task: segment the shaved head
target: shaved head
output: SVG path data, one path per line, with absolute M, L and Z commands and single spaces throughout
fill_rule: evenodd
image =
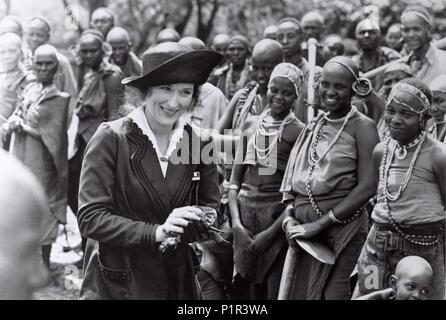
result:
M 252 60 L 252 80 L 256 81 L 259 85 L 258 92 L 261 93 L 266 93 L 271 74 L 273 70 L 276 65 L 282 62 L 283 58 L 283 50 L 281 45 L 278 41 L 270 39 L 263 39 L 256 43 L 253 49 Z
M 255 57 L 266 57 L 268 60 L 273 61 L 278 63 L 282 62 L 283 56 L 283 50 L 281 45 L 278 41 L 270 39 L 263 39 L 258 42 L 255 45 L 253 49 L 252 55 L 253 59 Z
M 229 43 L 230 38 L 229 35 L 225 34 L 217 34 L 213 39 L 212 46 L 225 45 L 227 46 Z
M 327 72 L 331 72 L 335 70 L 343 69 L 346 73 L 350 75 L 351 79 L 352 82 L 356 80 L 359 76 L 359 67 L 357 63 L 355 61 L 348 57 L 342 56 L 337 56 L 333 58 L 332 58 L 328 61 L 326 63 L 323 68 L 323 73 Z
M 301 23 L 303 24 L 308 22 L 311 21 L 315 21 L 321 24 L 322 25 L 324 25 L 324 19 L 322 15 L 318 12 L 314 11 L 310 12 L 309 12 L 303 16 Z
M 103 58 L 104 52 L 103 42 L 101 38 L 95 34 L 89 33 L 84 33 L 79 40 L 78 49 L 83 62 L 87 66 L 92 68 L 96 68 L 101 62 Z
M 112 53 L 111 57 L 115 64 L 119 66 L 123 66 L 127 63 L 131 49 L 132 44 L 129 33 L 124 29 L 120 27 L 113 27 L 108 34 L 106 40 L 110 45 L 112 49 Z
M 1 35 L 0 36 L 0 47 L 6 45 L 6 44 L 8 45 L 20 47 L 21 45 L 21 39 L 17 34 L 10 32 L 9 32 Z
M 378 22 L 373 19 L 365 19 L 360 21 L 357 26 L 355 31 L 355 35 L 358 42 L 359 47 L 364 51 L 374 51 L 380 45 L 380 41 L 381 35 L 380 28 Z
M 100 7 L 93 12 L 91 16 L 91 27 L 98 30 L 106 37 L 109 31 L 113 28 L 115 20 L 114 13 L 109 9 L 105 7 Z
M 58 69 L 58 65 L 57 52 L 56 48 L 50 45 L 42 45 L 36 49 L 33 59 L 33 68 L 35 72 L 37 77 L 37 81 L 44 85 L 48 85 L 52 83 L 55 75 Z
M 433 270 L 431 266 L 424 258 L 417 256 L 407 256 L 399 261 L 396 267 L 395 271 L 395 275 L 397 278 L 402 277 L 411 277 L 419 275 L 422 275 L 432 279 L 433 277 Z
M 42 17 L 33 17 L 26 23 L 25 28 L 39 28 L 41 29 L 49 35 L 51 32 L 51 26 L 50 22 L 46 19 Z
M 30 299 L 33 291 L 36 287 L 41 286 L 46 279 L 47 273 L 40 261 L 38 255 L 42 232 L 40 225 L 43 213 L 49 210 L 43 190 L 41 186 L 31 172 L 15 159 L 0 149 L 0 191 L 0 238 L 0 299 Z
M 275 40 L 277 35 L 278 29 L 279 28 L 275 25 L 270 25 L 265 28 L 263 32 L 263 38 L 266 39 L 271 39 Z
M 2 34 L 10 32 L 14 33 L 20 37 L 22 37 L 23 33 L 23 28 L 21 23 L 18 17 L 9 15 L 8 16 L 4 16 L 0 21 L 0 34 Z
M 45 44 L 37 48 L 35 52 L 35 55 L 46 55 L 51 57 L 55 60 L 57 61 L 57 49 L 54 47 L 50 45 Z
M 96 36 L 92 34 L 83 34 L 79 40 L 79 43 L 92 43 L 99 46 L 102 46 L 102 40 Z
M 14 69 L 18 68 L 20 59 L 21 59 L 22 55 L 21 43 L 21 39 L 18 35 L 14 33 L 9 32 L 4 34 L 0 35 L 0 71 L 3 72 L 10 71 Z
M 168 28 L 160 31 L 157 36 L 156 42 L 159 44 L 159 43 L 168 42 L 178 42 L 181 38 L 181 37 L 177 31 L 173 29 Z
M 110 43 L 114 42 L 117 43 L 131 43 L 131 41 L 129 33 L 123 28 L 119 27 L 115 27 L 110 30 L 110 31 L 107 36 L 106 41 Z
M 202 50 L 206 49 L 206 46 L 204 42 L 198 38 L 189 36 L 185 37 L 184 37 L 178 42 L 183 45 L 188 46 L 195 50 Z
M 361 21 L 360 21 L 357 26 L 356 29 L 356 33 L 358 33 L 365 30 L 371 30 L 380 31 L 380 28 L 378 24 L 375 20 L 371 19 L 365 19 Z
M 432 295 L 435 294 L 432 287 L 434 283 L 434 273 L 432 267 L 424 258 L 417 256 L 407 256 L 399 261 L 396 267 L 395 273 L 390 277 L 390 283 L 396 294 L 395 300 L 427 300 L 431 299 Z M 443 298 L 443 293 L 441 293 L 441 298 Z

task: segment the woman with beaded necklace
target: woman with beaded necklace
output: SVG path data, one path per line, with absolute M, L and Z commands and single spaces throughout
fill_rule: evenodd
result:
M 376 182 L 370 173 L 373 169 L 371 158 L 373 149 L 379 140 L 376 127 L 372 120 L 359 112 L 350 102 L 354 95 L 364 96 L 371 91 L 370 83 L 363 79 L 358 79 L 359 69 L 356 63 L 349 58 L 337 56 L 331 59 L 324 66 L 318 86 L 322 107 L 326 110 L 308 124 L 293 148 L 282 184 L 283 202 L 287 206 L 282 224 L 290 246 L 288 255 L 295 258 L 286 260 L 286 266 L 292 265 L 295 272 L 283 275 L 287 280 L 280 285 L 289 289 L 281 289 L 281 299 L 349 299 L 349 276 L 353 270 L 366 236 L 367 216 L 362 214 L 362 208 L 374 193 Z M 320 261 L 303 249 L 296 241 L 304 242 L 314 247 L 322 245 L 333 252 L 334 264 L 327 260 Z
M 281 198 L 280 187 L 287 161 L 292 148 L 304 126 L 296 117 L 291 110 L 298 96 L 299 88 L 301 84 L 302 73 L 297 67 L 289 63 L 281 63 L 276 66 L 272 72 L 268 87 L 267 98 L 268 108 L 261 114 L 253 135 L 241 142 L 238 147 L 230 184 L 229 199 L 234 237 L 234 257 L 236 270 L 242 278 L 250 283 L 249 299 L 277 299 L 281 273 L 286 252 L 286 239 L 280 232 L 282 217 L 283 206 L 280 202 Z
M 432 101 L 432 93 L 426 85 L 417 79 L 411 78 L 403 80 L 394 86 L 389 96 L 384 116 L 390 132 L 390 137 L 376 147 L 373 153 L 373 161 L 375 165 L 375 175 L 379 175 L 378 198 L 372 216 L 373 224 L 358 262 L 358 294 L 362 295 L 386 287 L 390 276 L 399 260 L 405 256 L 416 255 L 423 257 L 430 263 L 434 271 L 434 287 L 433 298 L 443 299 L 445 294 L 444 241 L 446 174 L 446 145 L 428 136 L 426 126 Z

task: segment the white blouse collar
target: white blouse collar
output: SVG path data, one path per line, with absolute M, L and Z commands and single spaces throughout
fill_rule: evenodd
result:
M 191 117 L 191 113 L 186 113 L 179 118 L 172 132 L 169 140 L 169 144 L 165 156 L 161 153 L 155 136 L 149 124 L 144 111 L 143 107 L 139 107 L 131 112 L 128 116 L 142 131 L 144 135 L 146 135 L 151 142 L 160 162 L 161 167 L 163 171 L 164 176 L 166 175 L 168 160 L 177 146 L 183 136 L 184 130 L 185 125 L 190 122 Z

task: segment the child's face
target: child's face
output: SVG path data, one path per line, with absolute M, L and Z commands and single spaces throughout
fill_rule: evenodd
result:
M 446 93 L 438 91 L 434 91 L 433 94 L 432 112 L 437 121 L 438 120 L 442 121 L 445 113 L 446 113 Z
M 271 82 L 268 89 L 267 96 L 267 100 L 269 105 L 271 109 L 271 115 L 277 117 L 283 117 L 289 114 L 291 108 L 294 102 L 297 98 L 296 90 L 293 83 L 289 79 L 282 77 L 275 77 Z
M 432 290 L 431 284 L 432 280 L 431 276 L 427 274 L 419 274 L 417 275 L 403 274 L 396 278 L 395 284 L 396 300 L 427 300 L 430 298 Z

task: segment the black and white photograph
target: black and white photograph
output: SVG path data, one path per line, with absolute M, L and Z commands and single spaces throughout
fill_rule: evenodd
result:
M 446 160 L 446 0 L 0 0 L 0 300 L 150 300 L 177 301 L 168 308 L 179 319 L 223 318 L 233 316 L 266 319 L 281 307 L 271 302 L 295 300 L 445 300 Z

